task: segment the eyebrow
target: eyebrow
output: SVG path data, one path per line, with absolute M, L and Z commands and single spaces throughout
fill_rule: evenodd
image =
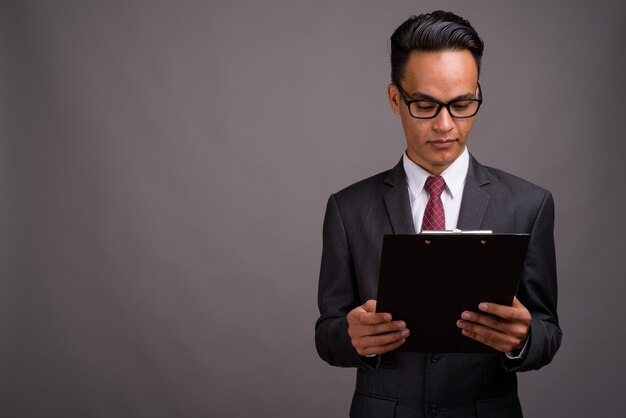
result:
M 430 100 L 439 101 L 441 100 L 437 99 L 430 95 L 424 93 L 418 92 L 413 94 L 409 95 L 411 99 L 416 100 L 424 99 L 425 100 Z M 450 100 L 451 101 L 457 100 L 464 99 L 474 98 L 474 95 L 470 93 L 465 93 L 467 94 L 460 95 Z

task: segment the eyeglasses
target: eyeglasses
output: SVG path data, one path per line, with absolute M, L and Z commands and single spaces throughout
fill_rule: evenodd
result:
M 409 110 L 410 115 L 414 118 L 419 119 L 429 119 L 437 117 L 443 106 L 447 109 L 450 115 L 455 118 L 469 118 L 476 115 L 482 103 L 482 91 L 479 83 L 478 86 L 479 97 L 475 99 L 471 98 L 466 98 L 457 99 L 447 102 L 443 102 L 433 99 L 428 99 L 408 100 L 399 84 L 396 84 L 402 98 Z

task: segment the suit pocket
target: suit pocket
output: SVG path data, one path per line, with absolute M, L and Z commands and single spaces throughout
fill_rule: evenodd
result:
M 518 396 L 509 396 L 507 397 L 477 401 L 476 404 L 476 412 L 478 418 L 500 418 L 504 417 L 511 418 L 523 418 L 520 402 Z
M 396 402 L 394 399 L 377 397 L 356 392 L 355 391 L 350 410 L 350 418 L 393 418 L 395 415 L 395 406 Z

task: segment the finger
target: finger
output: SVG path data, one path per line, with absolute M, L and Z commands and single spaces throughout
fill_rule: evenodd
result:
M 472 323 L 466 323 L 462 328 L 462 334 L 477 341 L 494 348 L 499 351 L 504 352 L 511 352 L 519 343 L 519 339 L 480 324 Z
M 462 330 L 462 334 L 467 337 L 486 345 L 491 347 L 500 352 L 507 353 L 513 352 L 517 346 L 511 342 L 508 342 L 504 340 L 494 339 L 479 333 L 474 333 L 466 330 Z
M 406 339 L 402 339 L 394 342 L 380 347 L 369 347 L 362 350 L 361 351 L 357 350 L 360 355 L 365 356 L 379 355 L 395 350 L 406 342 Z
M 358 315 L 357 319 L 358 323 L 368 325 L 373 325 L 391 322 L 392 318 L 391 314 L 387 313 L 372 313 L 366 312 Z
M 377 313 L 367 312 L 366 307 L 371 309 L 372 305 L 369 300 L 366 304 L 358 306 L 351 310 L 347 315 L 347 319 L 350 324 L 369 323 L 373 324 L 378 323 L 389 322 L 392 318 L 389 313 Z M 375 301 L 371 301 L 374 302 L 375 307 Z
M 505 319 L 513 320 L 526 321 L 530 321 L 530 314 L 528 310 L 515 298 L 513 302 L 514 306 L 498 305 L 500 304 L 490 303 L 484 302 L 479 304 L 479 310 L 492 314 Z
M 376 312 L 376 307 L 377 301 L 373 299 L 369 299 L 371 300 L 367 300 L 362 306 L 365 311 L 370 312 Z
M 383 322 L 389 322 L 392 318 L 391 314 L 387 313 L 375 313 L 376 309 L 377 301 L 373 299 L 368 299 L 364 304 L 359 307 L 358 311 L 362 313 L 370 313 L 375 316 L 366 317 L 366 316 L 359 315 L 359 322 L 364 323 L 371 324 L 375 324 Z
M 458 322 L 457 325 L 460 328 L 465 328 L 470 327 L 472 323 L 484 325 L 484 326 L 503 333 L 509 336 L 520 339 L 525 337 L 527 333 L 530 321 L 516 321 L 506 320 L 496 316 L 488 314 L 483 314 L 465 311 L 461 316 L 463 320 Z
M 488 314 L 484 314 L 466 311 L 461 314 L 462 320 L 475 323 L 478 323 L 497 330 L 502 330 L 507 324 L 508 326 L 508 321 L 496 316 Z
M 391 332 L 386 334 L 371 336 L 363 337 L 358 339 L 356 346 L 361 350 L 366 350 L 368 349 L 377 351 L 382 349 L 382 347 L 392 344 L 404 339 L 410 335 L 409 329 L 405 329 L 401 331 Z M 381 354 L 377 352 L 373 354 Z
M 360 339 L 359 346 L 363 348 L 380 347 L 396 342 L 409 336 L 410 333 L 408 329 L 403 330 L 380 335 L 370 336 L 366 336 Z
M 391 332 L 400 331 L 406 328 L 406 323 L 403 321 L 392 321 L 392 322 L 380 324 L 373 325 L 369 325 L 355 324 L 348 329 L 349 335 L 353 338 L 368 336 L 373 336 L 381 334 L 385 334 Z

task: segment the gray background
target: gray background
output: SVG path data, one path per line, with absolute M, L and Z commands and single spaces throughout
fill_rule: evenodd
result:
M 624 108 L 626 67 L 622 2 L 462 1 L 138 1 L 2 1 L 0 8 L 0 202 L 0 416 L 5 417 L 346 417 L 356 371 L 329 367 L 315 353 L 313 339 L 323 211 L 329 194 L 355 181 L 394 166 L 405 144 L 398 118 L 389 111 L 385 92 L 389 77 L 387 40 L 394 28 L 410 15 L 444 7 L 469 18 L 486 42 L 482 79 L 485 101 L 470 140 L 470 149 L 482 163 L 505 169 L 552 190 L 557 204 L 556 232 L 563 345 L 554 362 L 544 370 L 520 374 L 520 396 L 528 417 L 616 417 L 626 413 L 624 394 L 623 256 L 625 247 Z

